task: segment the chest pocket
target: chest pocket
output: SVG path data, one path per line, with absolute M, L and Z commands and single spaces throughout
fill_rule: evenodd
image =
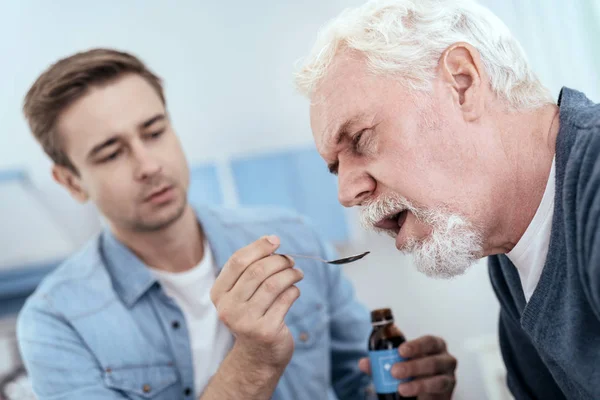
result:
M 327 328 L 329 324 L 329 317 L 325 305 L 319 302 L 309 302 L 304 304 L 299 303 L 296 309 L 291 310 L 287 324 L 294 338 L 296 350 L 309 349 L 314 347 L 320 343 L 328 344 L 328 333 Z
M 105 384 L 110 388 L 124 393 L 128 398 L 136 400 L 147 399 L 160 399 L 171 400 L 176 396 L 178 377 L 174 366 L 163 365 L 157 366 L 146 366 L 124 367 L 116 369 L 106 369 L 104 376 Z

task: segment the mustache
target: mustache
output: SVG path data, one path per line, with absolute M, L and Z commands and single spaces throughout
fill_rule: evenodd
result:
M 382 195 L 375 199 L 366 202 L 362 205 L 360 215 L 361 224 L 365 229 L 372 230 L 378 230 L 373 226 L 383 219 L 395 214 L 408 210 L 419 219 L 425 217 L 425 212 L 417 207 L 410 201 L 404 197 L 396 194 L 389 194 L 385 195 Z

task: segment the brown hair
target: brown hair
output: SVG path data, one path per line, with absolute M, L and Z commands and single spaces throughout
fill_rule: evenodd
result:
M 54 163 L 67 167 L 77 173 L 76 169 L 62 148 L 59 134 L 56 129 L 56 123 L 61 113 L 68 107 L 87 93 L 90 87 L 103 85 L 112 82 L 126 74 L 137 74 L 144 78 L 156 91 L 164 104 L 166 104 L 161 79 L 149 70 L 143 62 L 131 54 L 110 49 L 93 49 L 88 51 L 77 53 L 56 62 L 41 74 L 29 90 L 24 99 L 23 112 L 33 134 Z

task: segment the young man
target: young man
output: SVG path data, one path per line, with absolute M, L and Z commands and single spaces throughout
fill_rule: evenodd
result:
M 304 260 L 295 268 L 292 258 L 276 254 L 295 253 L 334 257 L 312 227 L 295 214 L 273 211 L 194 208 L 187 203 L 188 166 L 180 144 L 171 124 L 160 80 L 142 62 L 130 54 L 98 48 L 60 60 L 39 77 L 26 96 L 24 111 L 33 133 L 54 162 L 53 177 L 79 201 L 93 201 L 107 221 L 106 230 L 52 273 L 28 300 L 18 319 L 18 338 L 23 358 L 38 399 L 116 399 L 131 398 L 174 399 L 364 399 L 370 379 L 358 370 L 358 359 L 365 355 L 370 324 L 368 313 L 355 299 L 352 287 L 337 267 Z M 420 354 L 420 348 L 440 339 L 424 338 L 413 342 L 415 362 L 434 363 L 433 357 Z
M 488 10 L 473 1 L 375 0 L 341 15 L 322 32 L 313 52 L 296 78 L 300 89 L 311 98 L 311 121 L 317 148 L 339 179 L 339 200 L 346 206 L 363 206 L 365 225 L 393 236 L 398 250 L 414 253 L 417 267 L 428 276 L 451 277 L 463 273 L 477 258 L 489 256 L 491 280 L 501 304 L 500 343 L 508 371 L 508 383 L 516 399 L 588 399 L 600 397 L 600 108 L 579 92 L 564 87 L 557 104 L 529 67 L 522 50 L 503 23 Z

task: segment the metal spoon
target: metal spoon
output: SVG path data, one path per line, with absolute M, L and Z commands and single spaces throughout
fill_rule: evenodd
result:
M 319 257 L 315 256 L 300 255 L 292 254 L 285 254 L 294 258 L 305 258 L 317 260 L 325 263 L 338 265 L 351 263 L 361 259 L 371 252 L 367 251 L 360 254 L 334 260 L 325 260 Z

